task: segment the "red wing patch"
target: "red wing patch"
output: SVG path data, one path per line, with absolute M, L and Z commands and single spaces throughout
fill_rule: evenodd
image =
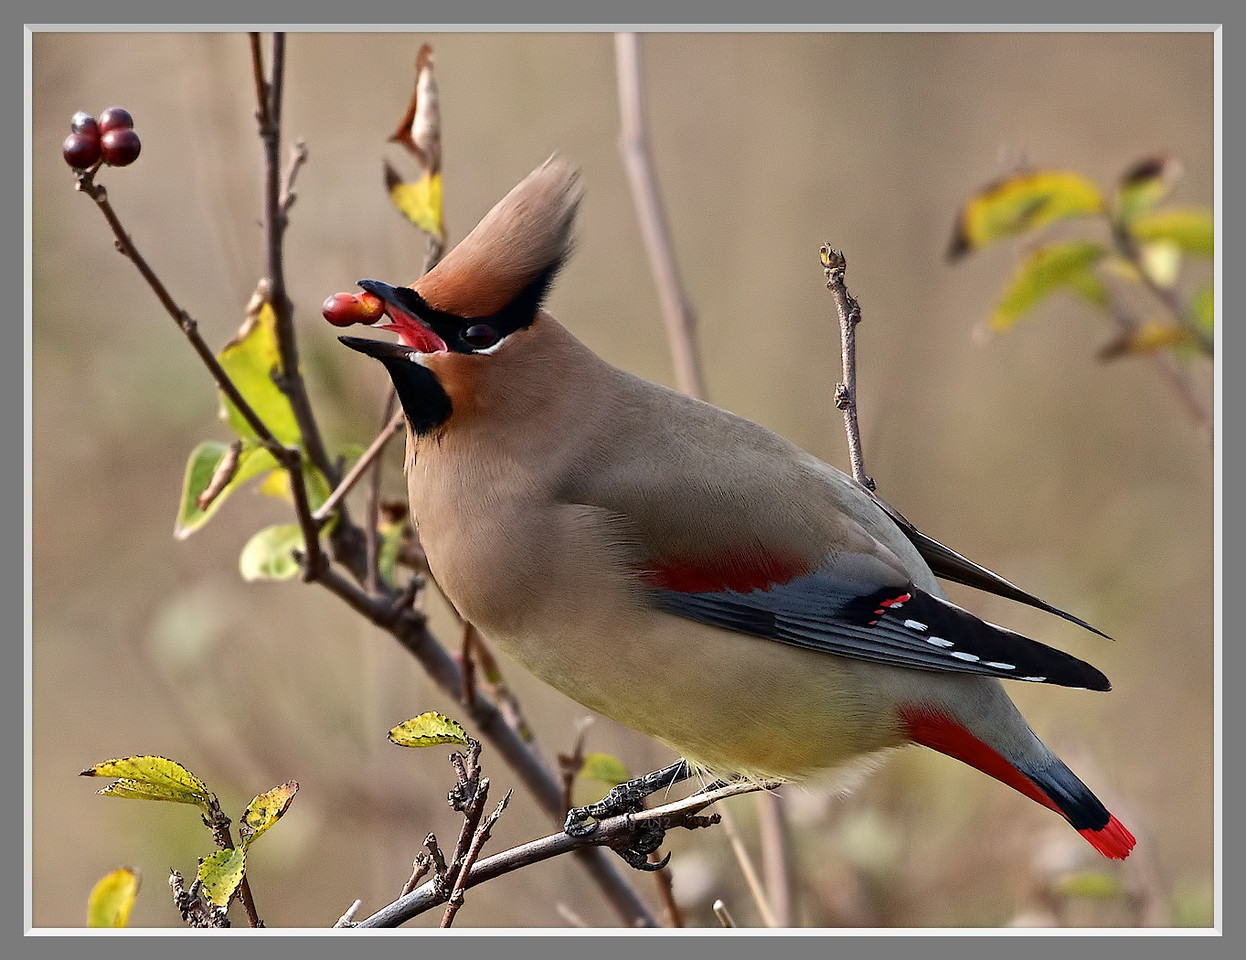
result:
M 744 559 L 742 554 L 728 552 L 721 559 L 699 558 L 692 560 L 672 560 L 654 561 L 640 571 L 643 581 L 650 587 L 682 593 L 716 593 L 730 590 L 745 594 L 759 589 L 765 591 L 810 573 L 810 565 L 805 559 L 795 555 L 783 556 L 773 554 L 757 555 Z

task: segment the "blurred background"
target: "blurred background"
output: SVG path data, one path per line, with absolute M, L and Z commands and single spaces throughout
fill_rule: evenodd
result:
M 1061 819 L 973 770 L 927 750 L 898 752 L 849 797 L 786 787 L 800 924 L 817 926 L 1208 925 L 1213 921 L 1213 471 L 1211 447 L 1147 359 L 1095 360 L 1113 330 L 1078 299 L 1057 295 L 1005 335 L 980 336 L 1019 251 L 1006 243 L 949 266 L 944 257 L 958 207 L 969 194 L 1020 164 L 1077 170 L 1108 191 L 1129 164 L 1163 151 L 1186 166 L 1173 203 L 1209 206 L 1213 189 L 1213 42 L 1210 34 L 683 34 L 642 36 L 653 149 L 683 277 L 696 310 L 710 398 L 848 469 L 841 417 L 831 399 L 839 371 L 838 329 L 816 252 L 824 240 L 846 251 L 865 322 L 858 331 L 860 408 L 866 462 L 880 492 L 926 532 L 1111 634 L 1112 643 L 1005 600 L 952 589 L 975 612 L 1095 662 L 1116 685 L 1109 695 L 1018 684 L 1009 689 L 1038 732 L 1140 839 L 1125 864 L 1103 862 Z M 317 586 L 242 582 L 237 554 L 255 529 L 290 519 L 286 503 L 244 491 L 188 541 L 171 536 L 187 455 L 203 439 L 229 440 L 209 377 L 132 266 L 114 251 L 110 230 L 58 155 L 73 112 L 125 105 L 144 142 L 138 163 L 99 175 L 140 250 L 215 347 L 232 337 L 263 268 L 261 165 L 248 41 L 244 34 L 36 34 L 33 46 L 33 602 L 33 915 L 36 926 L 82 926 L 92 883 L 120 864 L 143 874 L 134 926 L 178 926 L 165 883 L 170 866 L 189 876 L 212 845 L 193 808 L 102 799 L 78 771 L 105 758 L 150 753 L 176 758 L 208 782 L 236 821 L 252 796 L 291 778 L 302 786 L 287 818 L 253 849 L 248 870 L 260 914 L 270 927 L 328 927 L 358 897 L 364 917 L 395 898 L 428 831 L 451 845 L 459 822 L 444 800 L 453 777 L 443 749 L 408 752 L 385 742 L 390 726 L 429 709 L 464 717 L 398 645 Z M 614 52 L 611 34 L 293 34 L 288 41 L 284 132 L 309 146 L 287 237 L 287 274 L 311 397 L 331 447 L 368 443 L 379 428 L 385 383 L 374 365 L 340 348 L 318 305 L 364 275 L 408 283 L 419 274 L 425 241 L 389 204 L 380 174 L 383 157 L 414 178 L 411 156 L 387 141 L 410 97 L 418 45 L 432 43 L 441 95 L 447 227 L 452 245 L 518 180 L 555 150 L 582 166 L 586 188 L 576 255 L 552 291 L 551 312 L 608 360 L 660 383 L 674 379 L 660 313 L 619 154 Z M 553 927 L 618 921 L 578 863 L 564 857 L 472 890 L 455 925 Z M 721 896 L 742 925 L 761 922 L 722 829 L 670 835 L 676 894 L 692 925 L 717 925 L 709 905 Z M 546 758 L 570 749 L 585 710 L 502 660 Z M 636 775 L 674 759 L 657 744 L 599 717 L 587 733 L 587 749 L 613 753 Z M 494 851 L 549 832 L 552 826 L 519 788 L 488 849 Z M 746 796 L 728 806 L 746 847 L 757 857 L 756 802 Z M 497 793 L 518 783 L 488 745 L 481 759 Z M 430 595 L 435 630 L 455 650 L 459 638 L 442 604 Z M 404 496 L 396 443 L 383 478 L 387 495 Z M 1210 400 L 1211 363 L 1196 360 L 1190 372 Z M 652 877 L 632 875 L 642 898 L 661 909 Z M 1069 898 L 1069 876 L 1092 877 Z

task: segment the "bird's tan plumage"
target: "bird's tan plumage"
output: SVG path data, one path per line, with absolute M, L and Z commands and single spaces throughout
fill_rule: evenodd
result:
M 668 744 L 685 758 L 719 773 L 804 777 L 842 766 L 892 746 L 921 742 L 974 765 L 1062 814 L 1107 856 L 1126 856 L 1134 839 L 1036 736 L 1005 692 L 997 676 L 1019 676 L 1018 663 L 1068 672 L 1057 682 L 1106 686 L 1106 678 L 1084 663 L 993 626 L 949 604 L 918 547 L 932 542 L 906 527 L 855 481 L 753 422 L 631 375 L 596 356 L 530 298 L 532 285 L 566 258 L 581 187 L 571 165 L 552 158 L 505 197 L 415 290 L 438 315 L 421 321 L 421 302 L 377 281 L 361 282 L 397 309 L 406 303 L 416 321 L 436 325 L 446 349 L 430 350 L 417 338 L 401 359 L 364 341 L 347 342 L 386 361 L 408 411 L 428 397 L 445 415 L 409 435 L 409 504 L 436 582 L 467 621 L 568 697 Z M 974 577 L 973 564 L 934 543 Z

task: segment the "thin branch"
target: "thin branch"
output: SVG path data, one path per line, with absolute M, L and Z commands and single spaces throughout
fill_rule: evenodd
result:
M 778 781 L 740 781 L 633 814 L 624 814 L 602 820 L 593 832 L 580 836 L 560 832 L 532 841 L 477 862 L 466 874 L 462 887 L 466 889 L 508 873 L 590 845 L 613 845 L 623 843 L 636 836 L 639 827 L 653 823 L 661 825 L 664 829 L 701 827 L 717 820 L 697 816 L 705 808 L 728 797 L 776 787 Z M 359 923 L 360 927 L 394 927 L 442 903 L 434 884 L 430 881 Z
M 388 444 L 400 430 L 403 424 L 403 412 L 398 410 L 392 417 L 351 469 L 341 480 L 326 500 L 317 510 L 314 515 L 317 522 L 322 524 L 329 519 L 341 501 L 357 483 L 373 462 L 383 451 Z
M 264 83 L 257 38 L 252 34 L 252 57 L 257 79 L 257 117 L 264 158 L 264 223 L 266 247 L 266 271 L 271 284 L 271 303 L 276 320 L 276 331 L 281 363 L 281 375 L 275 379 L 291 404 L 309 459 L 335 485 L 340 473 L 327 455 L 301 373 L 298 348 L 293 325 L 293 305 L 288 295 L 284 272 L 284 233 L 288 221 L 282 207 L 283 193 L 280 157 L 282 108 L 285 58 L 285 34 L 273 33 L 271 77 Z
M 737 924 L 725 904 L 724 900 L 718 899 L 713 902 L 712 909 L 723 928 L 736 928 Z
M 288 226 L 288 213 L 297 198 L 294 186 L 298 173 L 307 160 L 308 152 L 305 141 L 299 138 L 291 149 L 289 161 L 282 179 L 279 195 L 278 212 L 283 222 L 283 227 Z
M 875 483 L 866 473 L 857 415 L 855 329 L 861 318 L 859 305 L 846 288 L 845 277 L 847 263 L 844 254 L 831 248 L 830 244 L 823 244 L 819 250 L 826 277 L 826 286 L 831 292 L 839 319 L 841 335 L 843 381 L 836 386 L 835 403 L 843 412 L 853 476 L 856 481 L 871 491 L 875 489 Z
M 704 398 L 705 388 L 699 355 L 695 347 L 695 313 L 685 293 L 676 265 L 664 207 L 649 146 L 642 90 L 639 42 L 635 34 L 618 32 L 615 36 L 615 46 L 622 132 L 620 146 L 664 317 L 679 389 L 693 397 Z
M 774 928 L 779 925 L 774 915 L 754 865 L 744 845 L 733 819 L 725 808 L 721 814 L 723 827 L 728 837 L 734 854 L 745 878 L 748 887 L 767 927 Z
M 794 925 L 796 917 L 795 900 L 795 883 L 790 852 L 790 833 L 783 796 L 779 791 L 767 791 L 758 795 L 760 845 L 763 858 L 764 889 L 777 926 L 786 928 Z
M 402 595 L 385 589 L 380 596 L 370 596 L 336 570 L 321 551 L 317 532 L 322 521 L 310 512 L 300 450 L 282 445 L 237 388 L 199 332 L 197 323 L 179 306 L 134 245 L 109 202 L 104 187 L 94 182 L 95 169 L 78 174 L 77 189 L 93 199 L 113 231 L 117 249 L 130 259 L 168 313 L 182 331 L 224 395 L 289 474 L 299 521 L 305 538 L 304 579 L 321 584 L 370 621 L 390 633 L 417 658 L 442 690 L 453 697 L 462 689 L 460 669 L 427 629 L 423 616 L 410 605 L 420 582 L 417 575 Z M 496 748 L 552 819 L 562 823 L 561 786 L 532 748 L 493 703 L 481 695 L 469 710 L 480 734 Z M 576 852 L 612 905 L 629 924 L 654 926 L 657 922 L 606 852 L 590 848 Z M 268 174 L 276 171 L 276 152 L 268 150 L 270 138 L 274 147 L 280 142 L 272 128 L 279 124 L 279 81 L 271 87 L 264 84 L 257 36 L 251 36 L 257 84 L 258 117 L 265 138 Z M 270 175 L 266 203 L 270 263 L 274 267 L 270 290 L 283 290 L 281 231 L 273 214 L 279 204 L 279 191 Z M 350 544 L 347 539 L 360 533 L 341 508 L 341 519 L 334 533 L 335 547 L 344 542 L 353 549 L 339 549 L 336 555 L 360 582 L 365 578 L 362 543 Z M 309 406 L 303 407 L 300 424 L 310 457 L 318 434 Z M 274 37 L 274 79 L 285 61 L 283 40 Z M 297 373 L 297 353 L 282 352 L 286 370 Z M 323 462 L 317 464 L 331 481 L 339 472 L 328 463 L 320 446 Z M 285 329 L 292 339 L 287 298 Z M 301 414 L 294 394 L 290 396 L 297 416 Z M 348 490 L 348 486 L 338 491 L 336 505 Z M 245 903 L 250 897 L 249 888 L 242 893 Z M 279 321 L 284 314 L 274 305 Z M 294 380 L 301 389 L 301 375 Z
M 315 579 L 370 621 L 388 632 L 418 660 L 429 676 L 445 694 L 454 698 L 462 688 L 462 677 L 459 667 L 428 629 L 424 616 L 409 608 L 397 612 L 386 600 L 371 598 L 330 566 L 324 565 Z M 482 696 L 477 696 L 469 712 L 475 727 L 520 778 L 539 805 L 556 822 L 561 823 L 565 816 L 560 783 L 494 703 Z M 656 926 L 656 920 L 606 853 L 596 849 L 584 849 L 576 852 L 614 907 L 631 925 Z
M 103 214 L 114 234 L 117 249 L 133 263 L 167 312 L 190 342 L 195 351 L 209 371 L 218 387 L 269 450 L 276 454 L 285 449 L 242 395 L 198 330 L 198 324 L 179 306 L 134 245 L 108 199 L 105 187 L 95 182 L 93 172 L 79 174 L 75 188 L 91 198 Z
M 471 842 L 464 856 L 451 893 L 440 926 L 445 929 L 451 927 L 455 915 L 464 902 L 465 882 L 477 860 L 484 844 L 489 838 L 493 826 L 500 817 L 511 797 L 513 791 L 508 791 L 495 809 L 480 827 L 474 831 Z M 487 779 L 482 784 L 482 791 L 487 792 Z
M 1152 358 L 1162 378 L 1168 383 L 1196 425 L 1212 437 L 1214 429 L 1213 413 L 1186 371 L 1181 368 L 1168 349 L 1153 352 Z M 1123 339 L 1127 340 L 1135 334 L 1141 325 L 1139 321 L 1117 297 L 1109 295 L 1108 311 L 1121 329 Z

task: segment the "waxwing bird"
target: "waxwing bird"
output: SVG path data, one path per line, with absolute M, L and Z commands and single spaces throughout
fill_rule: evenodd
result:
M 409 503 L 431 571 L 460 614 L 532 672 L 584 705 L 667 744 L 693 765 L 721 774 L 802 779 L 904 744 L 919 743 L 965 762 L 1058 813 L 1108 858 L 1126 858 L 1135 838 L 1034 734 L 1004 690 L 1003 679 L 1107 690 L 1107 677 L 1079 659 L 979 618 L 946 600 L 937 575 L 1020 600 L 1085 625 L 931 539 L 851 478 L 753 422 L 615 368 L 590 351 L 542 308 L 543 297 L 568 255 L 580 189 L 577 171 L 553 157 L 516 186 L 442 262 L 410 287 L 359 281 L 386 309 L 373 326 L 398 333 L 399 342 L 343 337 L 341 342 L 382 362 L 391 377 L 407 419 Z

